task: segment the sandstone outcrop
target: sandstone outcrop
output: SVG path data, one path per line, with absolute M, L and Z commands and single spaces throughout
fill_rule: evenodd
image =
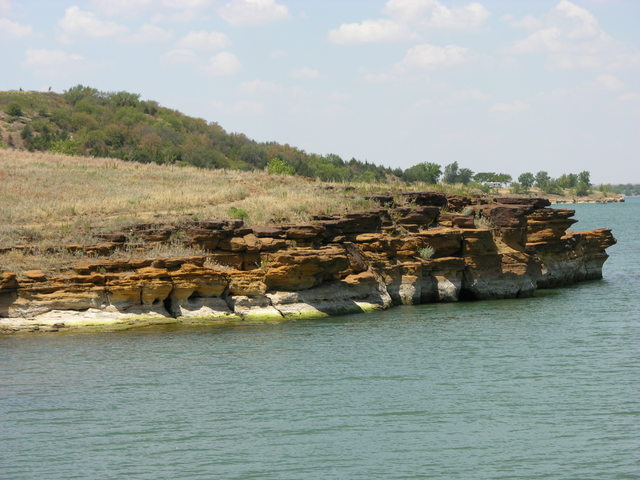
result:
M 77 326 L 113 324 L 126 326 L 173 322 L 206 322 L 277 321 L 383 309 L 395 305 L 480 299 L 513 298 L 532 295 L 536 289 L 560 286 L 601 277 L 607 249 L 616 242 L 609 229 L 569 233 L 568 228 L 575 222 L 573 210 L 548 208 L 549 202 L 543 199 L 515 198 L 475 199 L 432 192 L 416 192 L 395 200 L 392 195 L 370 197 L 381 206 L 375 210 L 338 216 L 315 217 L 310 224 L 248 227 L 238 220 L 222 222 L 193 222 L 177 226 L 147 224 L 134 226 L 125 231 L 103 233 L 101 244 L 63 247 L 91 253 L 95 261 L 72 266 L 66 271 L 52 276 L 37 270 L 0 274 L 0 330 L 8 332 L 24 329 L 56 330 Z M 143 251 L 151 246 L 177 240 L 202 249 L 205 254 L 187 257 L 115 260 L 107 258 L 114 250 Z

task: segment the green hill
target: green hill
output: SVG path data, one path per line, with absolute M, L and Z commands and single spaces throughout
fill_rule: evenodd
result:
M 268 166 L 275 173 L 290 173 L 330 181 L 379 181 L 402 175 L 402 170 L 383 167 L 353 159 L 345 161 L 335 154 L 324 155 L 310 154 L 297 148 L 272 142 L 260 143 L 247 138 L 244 134 L 227 132 L 217 123 L 187 116 L 175 110 L 160 106 L 156 101 L 141 100 L 140 95 L 126 92 L 104 92 L 78 84 L 61 94 L 50 92 L 18 91 L 0 92 L 0 143 L 10 147 L 23 148 L 33 151 L 48 151 L 67 154 L 117 158 L 135 162 L 186 165 L 208 168 L 223 168 L 245 170 L 263 169 Z

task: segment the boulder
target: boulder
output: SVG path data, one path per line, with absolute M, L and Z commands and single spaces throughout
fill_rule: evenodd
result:
M 403 193 L 402 196 L 408 201 L 420 206 L 425 206 L 448 207 L 448 202 L 447 197 L 445 194 L 438 192 L 410 192 L 408 193 Z
M 496 203 L 508 205 L 529 205 L 536 209 L 540 209 L 551 205 L 551 203 L 548 199 L 544 198 L 515 197 L 497 197 L 492 200 Z

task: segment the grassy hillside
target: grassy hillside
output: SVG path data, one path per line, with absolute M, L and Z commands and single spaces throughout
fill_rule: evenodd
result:
M 290 173 L 330 181 L 379 181 L 402 174 L 401 170 L 393 170 L 357 160 L 344 161 L 338 156 L 309 154 L 297 148 L 272 142 L 258 143 L 241 134 L 226 132 L 220 125 L 184 115 L 177 111 L 162 107 L 155 101 L 142 100 L 139 95 L 126 92 L 105 92 L 79 85 L 63 93 L 23 91 L 0 92 L 0 142 L 6 146 L 67 154 L 117 158 L 128 161 L 174 165 L 189 165 L 207 168 L 224 168 L 244 170 L 264 169 L 271 161 L 271 170 L 281 173 Z
M 142 100 L 138 94 L 123 92 L 103 92 L 79 84 L 63 93 L 23 91 L 0 92 L 0 148 L 5 147 L 65 154 L 115 158 L 127 161 L 165 165 L 187 165 L 211 169 L 221 168 L 249 171 L 266 170 L 271 173 L 296 175 L 325 181 L 346 182 L 416 182 L 460 184 L 486 192 L 510 185 L 513 194 L 529 194 L 534 184 L 544 195 L 587 196 L 592 192 L 589 172 L 569 173 L 553 179 L 544 171 L 523 173 L 516 182 L 509 173 L 475 171 L 458 165 L 457 161 L 444 166 L 425 160 L 404 170 L 398 168 L 392 169 L 353 159 L 346 161 L 334 154 L 322 155 L 307 153 L 297 148 L 272 142 L 258 143 L 239 133 L 228 133 L 218 124 L 187 116 L 177 111 L 162 107 L 156 101 Z

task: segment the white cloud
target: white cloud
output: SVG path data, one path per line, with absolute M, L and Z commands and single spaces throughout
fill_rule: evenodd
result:
M 161 2 L 163 6 L 174 9 L 179 10 L 186 10 L 203 9 L 212 5 L 214 0 L 162 0 Z
M 169 31 L 154 25 L 144 24 L 126 40 L 137 43 L 160 43 L 169 41 L 174 35 Z
M 284 5 L 278 4 L 276 0 L 232 0 L 221 7 L 219 11 L 221 17 L 227 22 L 233 25 L 244 26 L 249 26 L 269 23 L 286 19 L 290 16 L 288 8 Z
M 497 103 L 491 106 L 490 111 L 493 113 L 505 113 L 507 114 L 521 112 L 528 110 L 531 106 L 529 104 L 520 100 L 518 100 L 511 103 Z
M 317 78 L 320 76 L 320 72 L 315 69 L 307 67 L 296 69 L 291 72 L 291 76 L 294 78 L 304 79 L 304 78 L 308 79 Z
M 569 21 L 567 33 L 568 38 L 573 39 L 585 39 L 606 36 L 600 27 L 595 17 L 586 9 L 574 4 L 567 0 L 562 0 L 556 5 L 555 10 L 558 15 Z
M 338 44 L 379 43 L 399 42 L 414 39 L 418 37 L 404 25 L 391 20 L 382 19 L 380 20 L 365 20 L 360 23 L 343 24 L 339 27 L 330 31 L 328 37 L 331 42 Z
M 51 75 L 66 71 L 81 63 L 84 59 L 81 55 L 60 50 L 36 49 L 28 49 L 26 52 L 26 58 L 24 62 L 24 66 L 33 69 L 36 73 L 44 75 Z
M 450 8 L 435 0 L 387 0 L 382 13 L 392 18 L 380 19 L 367 19 L 357 23 L 342 24 L 337 28 L 329 31 L 328 37 L 331 42 L 338 44 L 391 43 L 417 39 L 421 37 L 420 33 L 428 32 L 434 29 L 455 30 L 464 30 L 476 28 L 482 25 L 490 15 L 487 9 L 480 3 L 474 2 L 464 6 Z
M 211 10 L 216 0 L 152 0 L 150 6 L 153 8 L 142 8 L 142 10 L 148 10 L 152 14 L 151 19 L 155 22 L 188 22 L 201 21 L 207 18 L 207 10 Z M 143 4 L 145 0 L 136 0 L 139 4 Z
M 630 51 L 607 34 L 601 27 L 595 16 L 586 9 L 566 0 L 561 0 L 544 19 L 531 18 L 526 22 L 532 26 L 537 22 L 537 26 L 530 35 L 510 46 L 509 52 L 515 54 L 541 54 L 547 56 L 549 67 L 556 69 L 579 69 L 622 68 L 631 65 L 640 64 L 640 53 L 636 51 Z
M 92 7 L 101 13 L 110 16 L 128 15 L 129 16 L 138 14 L 143 11 L 154 6 L 154 3 L 159 3 L 152 0 L 93 0 L 91 3 Z
M 154 12 L 153 20 L 166 20 L 179 21 L 192 20 L 198 18 L 198 14 L 203 10 L 213 5 L 214 0 L 92 0 L 91 4 L 94 9 L 102 14 L 113 17 L 117 16 L 126 17 L 130 17 L 151 12 Z
M 563 32 L 557 27 L 548 27 L 537 31 L 532 34 L 525 39 L 516 43 L 511 49 L 512 53 L 522 54 L 546 52 L 558 52 L 566 48 L 562 41 Z
M 229 52 L 222 52 L 209 58 L 211 59 L 201 69 L 206 73 L 213 76 L 229 76 L 241 71 L 242 66 L 238 58 L 233 54 Z
M 514 16 L 510 14 L 502 15 L 502 20 L 504 21 L 514 28 L 518 28 L 528 30 L 532 30 L 540 28 L 544 24 L 541 20 L 531 15 L 527 15 L 518 21 Z
M 633 92 L 629 92 L 624 94 L 619 97 L 620 100 L 630 102 L 640 102 L 640 93 Z
M 596 83 L 607 90 L 618 90 L 622 88 L 623 84 L 618 78 L 613 75 L 607 74 L 601 74 L 596 79 Z
M 390 16 L 404 22 L 425 28 L 448 29 L 466 29 L 475 28 L 483 24 L 490 14 L 482 4 L 474 2 L 464 6 L 450 8 L 435 0 L 388 0 L 383 11 Z
M 187 63 L 193 63 L 197 60 L 197 56 L 195 52 L 189 49 L 184 49 L 179 48 L 168 51 L 164 56 L 165 60 L 170 63 L 174 64 Z
M 238 88 L 240 92 L 246 94 L 250 95 L 269 94 L 277 94 L 281 93 L 282 89 L 280 85 L 270 82 L 259 80 L 254 80 L 252 81 L 243 82 Z
M 195 31 L 190 32 L 178 42 L 178 47 L 183 48 L 197 50 L 206 50 L 210 51 L 215 50 L 219 50 L 227 48 L 231 45 L 231 41 L 226 34 L 217 32 Z
M 9 20 L 8 19 L 0 18 L 0 38 L 23 38 L 32 35 L 32 27 L 27 25 L 23 25 Z
M 426 44 L 421 44 L 413 47 L 408 50 L 402 61 L 395 66 L 395 71 L 402 72 L 412 70 L 436 69 L 454 66 L 465 61 L 469 50 L 466 48 L 453 45 L 441 46 Z
M 64 17 L 60 20 L 58 24 L 62 31 L 61 41 L 69 41 L 74 35 L 98 38 L 99 37 L 106 37 L 122 35 L 126 34 L 127 29 L 113 22 L 101 20 L 92 12 L 82 10 L 77 6 L 71 6 L 65 10 Z

